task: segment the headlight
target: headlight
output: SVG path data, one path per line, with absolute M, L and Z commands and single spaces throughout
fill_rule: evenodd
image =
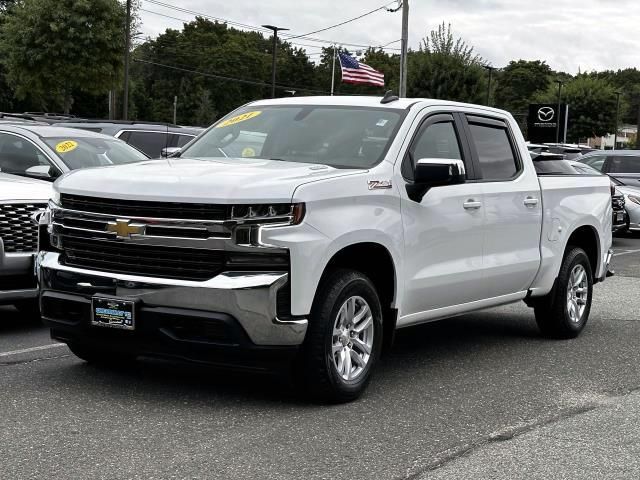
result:
M 60 205 L 60 192 L 54 187 L 53 186 L 50 201 L 56 204 L 56 205 Z
M 304 204 L 300 203 L 296 204 L 269 204 L 247 205 L 234 205 L 231 210 L 231 220 L 239 223 L 248 224 L 284 224 L 293 225 L 298 224 L 302 221 L 305 211 Z
M 640 205 L 640 197 L 635 195 L 627 195 L 628 200 L 639 205 Z

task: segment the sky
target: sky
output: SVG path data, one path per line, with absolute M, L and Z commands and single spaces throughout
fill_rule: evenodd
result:
M 640 67 L 640 49 L 638 45 L 640 20 L 640 12 L 634 0 L 409 0 L 409 48 L 417 49 L 425 36 L 443 22 L 451 25 L 455 37 L 462 37 L 487 62 L 496 67 L 504 67 L 511 59 L 545 60 L 552 68 L 573 74 L 587 71 L 633 67 Z M 290 28 L 290 34 L 300 35 L 332 25 L 372 10 L 387 3 L 392 9 L 398 2 L 386 0 L 161 0 L 164 4 L 252 26 L 267 24 Z M 378 11 L 359 20 L 340 27 L 312 35 L 312 37 L 331 41 L 375 46 L 389 44 L 388 49 L 398 48 L 401 31 L 401 12 Z M 142 0 L 142 34 L 153 38 L 168 28 L 181 29 L 182 20 L 192 20 L 195 15 L 159 5 L 149 0 Z M 295 38 L 294 43 L 305 44 L 311 59 L 316 59 L 323 43 Z

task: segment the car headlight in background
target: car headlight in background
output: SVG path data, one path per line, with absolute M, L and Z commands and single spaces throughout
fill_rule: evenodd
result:
M 632 195 L 627 195 L 628 200 L 636 204 L 640 205 L 640 196 Z

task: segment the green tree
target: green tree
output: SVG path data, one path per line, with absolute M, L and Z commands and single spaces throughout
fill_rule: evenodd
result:
M 124 40 L 123 30 L 124 14 L 122 5 L 116 0 L 33 0 L 18 2 L 9 12 L 0 28 L 0 54 L 3 60 L 9 85 L 14 88 L 18 99 L 32 98 L 45 108 L 52 106 L 63 109 L 66 114 L 71 110 L 74 91 L 93 94 L 103 94 L 115 85 L 120 78 Z
M 522 113 L 528 111 L 528 105 L 533 102 L 535 95 L 541 92 L 545 92 L 549 87 L 550 82 L 551 68 L 543 61 L 537 60 L 533 61 L 521 60 L 516 61 L 512 61 L 498 73 L 496 80 L 495 95 L 495 106 L 505 109 L 513 113 Z
M 428 37 L 424 38 L 419 51 L 410 52 L 408 60 L 408 94 L 412 97 L 425 97 L 452 100 L 475 103 L 483 103 L 486 93 L 486 74 L 483 68 L 483 59 L 474 53 L 474 49 L 461 38 L 455 39 L 451 31 L 451 27 L 443 23 L 437 30 L 431 31 Z
M 613 132 L 615 122 L 616 100 L 615 87 L 608 81 L 589 74 L 582 74 L 577 76 L 565 85 L 562 92 L 562 100 L 569 105 L 568 134 L 568 139 L 576 142 L 583 138 L 598 137 Z M 546 92 L 538 97 L 538 101 L 553 103 L 557 101 L 557 90 L 555 86 L 551 86 Z

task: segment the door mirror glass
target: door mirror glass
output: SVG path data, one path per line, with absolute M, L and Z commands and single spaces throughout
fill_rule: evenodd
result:
M 466 178 L 466 173 L 463 161 L 458 159 L 428 158 L 424 158 L 417 161 L 415 166 L 413 183 L 408 183 L 406 187 L 409 198 L 417 202 L 420 202 L 428 190 L 433 187 L 461 184 L 465 182 Z
M 429 158 L 417 160 L 414 176 L 414 182 L 423 186 L 429 187 L 449 185 L 460 184 L 465 182 L 466 174 L 464 164 L 461 160 L 455 159 Z
M 161 156 L 164 158 L 173 157 L 177 155 L 181 150 L 181 148 L 179 147 L 164 147 L 161 152 Z

